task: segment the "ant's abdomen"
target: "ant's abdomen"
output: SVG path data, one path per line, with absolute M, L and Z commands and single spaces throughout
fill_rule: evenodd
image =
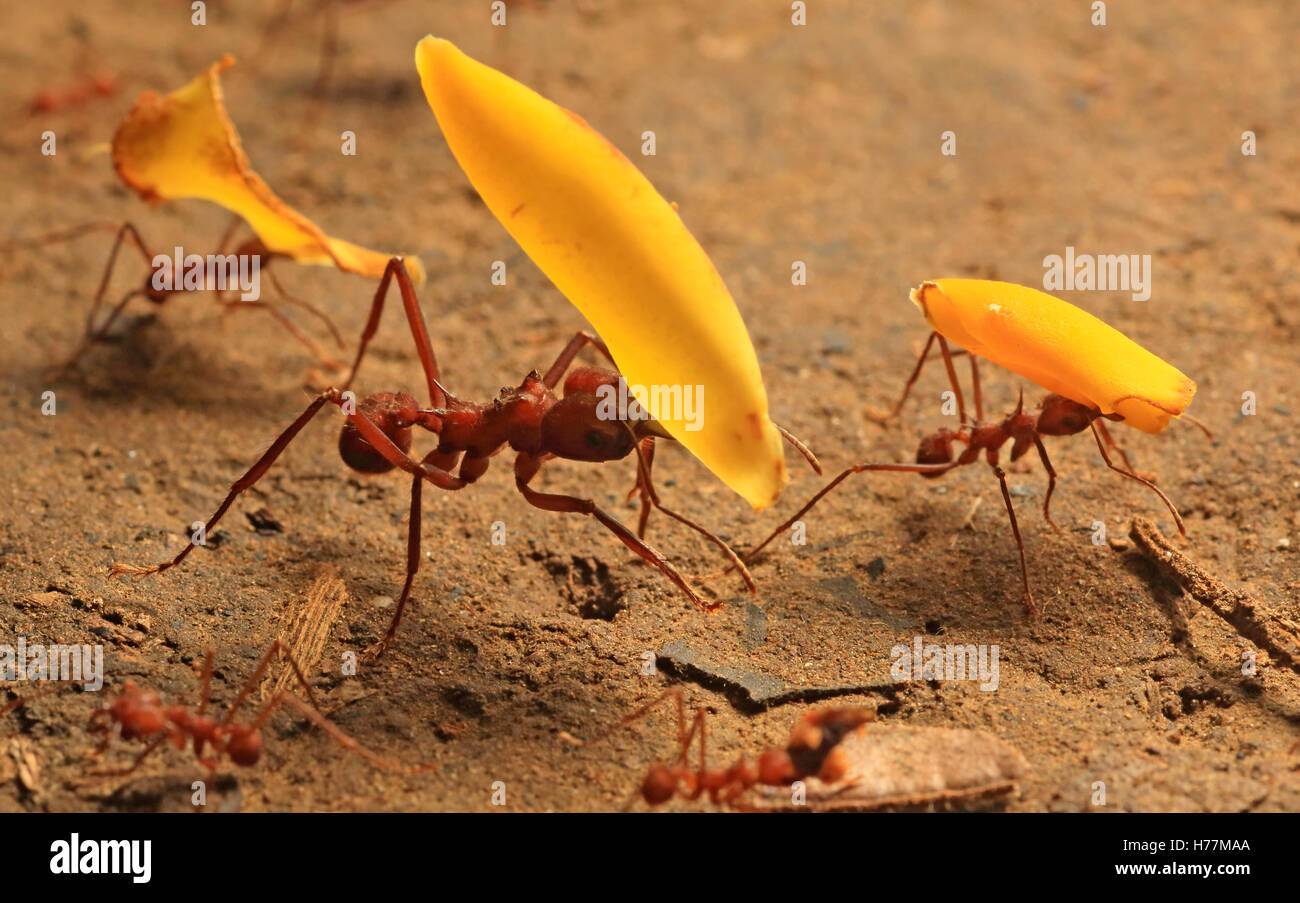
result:
M 405 393 L 376 393 L 365 398 L 358 406 L 357 413 L 367 418 L 405 455 L 409 450 L 412 442 L 411 418 L 417 407 L 413 397 Z M 377 450 L 350 420 L 342 428 L 339 438 L 339 452 L 344 462 L 353 470 L 369 474 L 382 474 L 393 469 L 396 465 Z

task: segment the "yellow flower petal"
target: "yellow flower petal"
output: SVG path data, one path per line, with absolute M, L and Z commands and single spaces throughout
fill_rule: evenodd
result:
M 219 75 L 235 62 L 228 54 L 187 85 L 165 97 L 151 91 L 142 93 L 113 137 L 112 154 L 115 169 L 124 182 L 148 202 L 195 197 L 211 201 L 241 216 L 270 252 L 283 254 L 303 264 L 333 265 L 345 271 L 376 278 L 380 277 L 391 255 L 327 236 L 318 226 L 278 198 L 250 166 L 237 133 L 225 109 Z M 406 257 L 407 268 L 418 282 L 425 276 L 417 258 Z
M 449 42 L 428 36 L 417 45 L 416 62 L 426 96 L 452 152 L 483 200 L 528 255 L 600 333 L 630 386 L 704 386 L 701 429 L 691 431 L 684 420 L 660 416 L 661 424 L 717 476 L 759 510 L 775 500 L 787 479 L 780 434 L 769 419 L 767 400 L 755 352 L 741 316 L 713 264 L 672 208 L 629 160 L 582 119 L 499 72 L 466 56 Z
M 1003 282 L 969 279 L 944 279 L 925 282 L 910 295 L 933 329 L 958 345 L 1027 378 L 1051 392 L 1100 409 L 1103 414 L 1119 413 L 1127 424 L 1154 435 L 1164 429 L 1170 418 L 1180 416 L 1193 399 L 1197 385 L 1180 371 L 1096 317 L 1067 302 L 1032 288 Z

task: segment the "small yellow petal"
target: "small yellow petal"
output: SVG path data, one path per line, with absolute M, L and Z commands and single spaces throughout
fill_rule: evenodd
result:
M 375 278 L 381 276 L 391 254 L 370 250 L 326 235 L 318 226 L 280 199 L 252 169 L 224 105 L 219 74 L 235 63 L 228 54 L 184 87 L 164 97 L 150 90 L 142 93 L 114 136 L 112 147 L 113 166 L 124 182 L 148 202 L 195 197 L 211 201 L 241 216 L 270 252 L 286 255 L 299 263 L 336 266 L 342 270 Z M 424 272 L 417 258 L 407 257 L 407 266 L 416 281 L 423 281 Z
M 1029 379 L 1049 391 L 1097 408 L 1104 414 L 1119 413 L 1127 424 L 1151 434 L 1163 430 L 1171 417 L 1180 416 L 1193 399 L 1197 385 L 1177 369 L 1104 322 L 1076 306 L 1035 289 L 1003 282 L 969 279 L 940 279 L 924 283 L 910 294 L 932 328 L 952 342 Z

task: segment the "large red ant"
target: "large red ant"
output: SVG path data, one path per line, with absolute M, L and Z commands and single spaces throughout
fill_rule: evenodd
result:
M 1053 530 L 1059 529 L 1050 517 L 1050 502 L 1058 479 L 1041 437 L 1073 435 L 1091 429 L 1103 460 L 1110 469 L 1151 489 L 1168 508 L 1181 534 L 1186 535 L 1184 523 L 1173 503 L 1150 479 L 1137 473 L 1126 455 L 1108 432 L 1103 420 L 1123 420 L 1119 414 L 1103 415 L 1100 410 L 1055 394 L 1046 395 L 1036 414 L 1024 411 L 1023 392 L 1015 410 L 997 423 L 985 423 L 976 356 L 965 351 L 952 352 L 942 335 L 932 331 L 896 405 L 885 416 L 871 418 L 885 424 L 899 414 L 937 339 L 957 405 L 960 425 L 957 430 L 943 429 L 921 439 L 914 464 L 860 463 L 841 472 L 768 537 L 742 557 L 749 563 L 774 539 L 798 521 L 825 496 L 850 475 L 871 471 L 908 472 L 935 479 L 955 468 L 976 462 L 982 454 L 998 479 L 1019 555 L 1026 606 L 1030 614 L 1037 612 L 1028 577 L 1024 546 L 1003 468 L 999 464 L 999 451 L 1008 441 L 1012 442 L 1010 458 L 1013 463 L 1035 448 L 1050 480 L 1043 504 L 1044 517 Z M 952 358 L 966 353 L 970 360 L 975 418 L 968 422 L 964 399 Z M 1112 461 L 1107 449 L 1115 451 L 1126 466 L 1121 468 Z M 1184 416 L 1209 435 L 1205 427 L 1193 418 Z M 954 445 L 965 447 L 954 457 Z
M 743 808 L 739 797 L 755 786 L 787 787 L 813 776 L 826 783 L 834 783 L 843 779 L 849 768 L 839 744 L 852 733 L 875 718 L 875 709 L 859 707 L 832 707 L 812 710 L 803 714 L 793 728 L 785 746 L 766 750 L 754 762 L 741 757 L 727 769 L 709 768 L 707 764 L 705 710 L 699 708 L 688 729 L 684 699 L 680 689 L 672 688 L 620 721 L 624 726 L 641 717 L 666 698 L 675 698 L 677 706 L 679 755 L 673 765 L 654 763 L 646 773 L 639 791 L 643 801 L 652 806 L 665 804 L 676 796 L 695 801 L 706 794 L 713 804 Z M 698 735 L 698 765 L 693 768 L 688 764 L 690 747 Z
M 155 263 L 157 256 L 151 252 L 135 226 L 129 222 L 120 224 L 97 221 L 10 243 L 0 248 L 5 252 L 72 240 L 94 232 L 116 229 L 116 236 L 96 292 L 87 315 L 82 340 L 67 360 L 48 371 L 45 378 L 52 382 L 60 380 L 93 345 L 103 340 L 128 304 L 138 297 L 160 306 L 174 295 L 193 290 L 179 287 L 182 274 L 171 273 L 173 288 L 156 288 L 156 276 L 161 269 L 172 269 L 170 256 L 162 258 L 167 263 Z M 256 237 L 247 239 L 227 254 L 225 249 L 229 247 L 241 220 L 235 216 L 221 237 L 216 254 L 228 260 L 260 259 L 259 271 L 264 272 L 279 295 L 287 302 L 303 309 L 323 322 L 340 348 L 344 343 L 335 325 L 324 313 L 286 291 L 269 268 L 270 261 L 281 255 L 271 251 Z M 205 273 L 203 291 L 212 291 L 225 312 L 240 309 L 264 309 L 324 366 L 332 370 L 342 369 L 340 364 L 331 358 L 274 304 L 263 300 L 247 300 L 226 297 L 228 290 L 210 283 Z M 97 315 L 102 307 L 119 251 L 124 243 L 139 250 L 149 269 L 142 286 L 128 291 L 114 304 L 102 322 L 96 323 Z
M 419 774 L 435 769 L 434 763 L 408 767 L 372 752 L 325 718 L 316 706 L 312 689 L 296 661 L 278 640 L 273 642 L 221 720 L 207 714 L 214 657 L 212 649 L 205 653 L 197 711 L 183 704 L 163 704 L 158 694 L 126 682 L 122 692 L 91 716 L 90 731 L 104 735 L 93 755 L 100 755 L 107 749 L 116 733 L 124 740 L 148 743 L 126 770 L 108 773 L 111 777 L 133 773 L 149 755 L 169 740 L 179 750 L 191 744 L 195 757 L 208 771 L 215 771 L 223 755 L 238 767 L 251 767 L 259 762 L 263 747 L 261 731 L 277 708 L 286 704 L 326 732 L 339 745 L 359 755 L 377 768 L 403 774 Z M 311 704 L 288 692 L 278 692 L 264 704 L 250 723 L 236 723 L 235 717 L 278 653 L 284 656 L 307 695 Z
M 406 575 L 391 623 L 383 638 L 367 651 L 371 659 L 383 652 L 396 633 L 421 561 L 421 495 L 424 481 L 451 492 L 471 485 L 485 473 L 493 456 L 507 447 L 516 453 L 514 469 L 516 487 L 529 504 L 546 511 L 576 513 L 594 517 L 632 551 L 662 572 L 696 605 L 709 612 L 721 606 L 721 602 L 704 602 L 671 563 L 642 539 L 651 506 L 699 533 L 724 551 L 753 593 L 756 587 L 743 563 L 731 548 L 712 532 L 663 506 L 651 482 L 653 438 L 671 438 L 654 420 L 621 421 L 603 418 L 596 389 L 622 379 L 616 370 L 577 366 L 568 374 L 560 399 L 553 391 L 583 347 L 590 344 L 613 363 L 605 343 L 587 332 L 577 332 L 544 375 L 534 370 L 515 388 L 506 388 L 486 405 L 458 399 L 443 387 L 422 312 L 402 258 L 394 256 L 385 268 L 351 369 L 341 388 L 330 387 L 321 392 L 231 489 L 204 527 L 207 536 L 239 495 L 255 484 L 312 418 L 327 404 L 337 405 L 346 417 L 339 439 L 339 453 L 350 469 L 365 474 L 382 474 L 397 468 L 412 476 Z M 356 403 L 348 390 L 379 323 L 389 286 L 395 278 L 427 383 L 430 405 L 422 409 L 408 393 L 375 393 Z M 639 459 L 635 492 L 640 492 L 642 510 L 638 534 L 633 532 L 589 498 L 540 492 L 529 486 L 545 462 L 554 458 L 593 463 L 620 460 L 635 451 Z M 111 574 L 144 574 L 161 572 L 181 563 L 195 546 L 191 541 L 171 560 L 150 567 L 114 564 Z M 414 426 L 439 435 L 438 446 L 418 461 L 409 454 Z M 783 430 L 783 434 L 816 465 L 809 451 Z

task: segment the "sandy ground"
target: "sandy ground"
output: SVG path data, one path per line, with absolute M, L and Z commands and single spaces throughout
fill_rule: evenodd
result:
M 117 183 L 105 156 L 77 157 L 110 134 L 138 91 L 176 89 L 228 50 L 241 60 L 225 77 L 228 106 L 255 167 L 282 195 L 334 234 L 371 247 L 419 253 L 433 274 L 420 295 L 450 389 L 482 400 L 549 360 L 583 321 L 526 258 L 469 188 L 420 93 L 411 56 L 417 39 L 433 31 L 580 113 L 638 162 L 699 238 L 734 293 L 760 354 L 774 417 L 811 442 L 832 471 L 854 461 L 908 460 L 920 436 L 955 421 L 941 412 L 942 371 L 929 371 L 897 424 L 882 428 L 863 415 L 894 400 L 926 330 L 906 292 L 926 277 L 973 276 L 1042 285 L 1044 256 L 1065 251 L 1152 254 L 1153 295 L 1143 304 L 1118 291 L 1061 293 L 1175 364 L 1200 384 L 1192 411 L 1215 431 L 1212 443 L 1182 423 L 1155 437 L 1115 428 L 1140 467 L 1154 472 L 1187 519 L 1186 553 L 1272 614 L 1300 621 L 1300 448 L 1297 444 L 1300 200 L 1295 184 L 1300 88 L 1293 53 L 1300 15 L 1288 2 L 1112 4 L 1106 27 L 1089 25 L 1087 4 L 816 2 L 799 28 L 785 3 L 512 3 L 506 29 L 490 27 L 486 3 L 396 1 L 347 11 L 328 100 L 312 101 L 322 21 L 306 4 L 269 53 L 256 57 L 270 13 L 254 2 L 210 3 L 207 26 L 190 26 L 188 4 L 49 2 L 10 6 L 0 38 L 4 241 L 89 220 L 132 220 L 152 244 L 207 250 L 226 215 L 198 200 L 149 208 Z M 108 580 L 109 565 L 169 558 L 259 451 L 304 407 L 314 362 L 262 313 L 223 313 L 200 295 L 145 312 L 57 386 L 41 375 L 74 346 L 110 240 L 103 234 L 1 260 L 0 640 L 104 644 L 110 694 L 128 680 L 192 702 L 204 648 L 216 648 L 215 701 L 227 704 L 321 579 L 336 569 L 348 594 L 310 678 L 334 723 L 380 753 L 412 763 L 435 759 L 439 771 L 408 778 L 379 772 L 285 712 L 273 718 L 256 768 L 222 767 L 209 806 L 254 810 L 492 810 L 493 782 L 505 782 L 507 810 L 589 810 L 621 807 L 650 763 L 675 753 L 670 709 L 583 747 L 670 682 L 641 672 L 645 653 L 686 655 L 788 688 L 766 709 L 690 671 L 686 696 L 710 711 L 711 751 L 721 765 L 780 741 L 821 688 L 839 688 L 838 702 L 880 706 L 884 724 L 980 728 L 1021 750 L 1031 769 L 1003 805 L 1012 810 L 1089 810 L 1102 781 L 1108 810 L 1300 810 L 1300 676 L 1263 658 L 1253 678 L 1240 671 L 1246 641 L 1167 582 L 1125 539 L 1134 514 L 1173 524 L 1152 494 L 1104 469 L 1088 436 L 1047 441 L 1060 474 L 1053 533 L 1038 513 L 1047 482 L 1037 465 L 1011 474 L 1041 616 L 1028 618 L 997 481 L 980 465 L 932 482 L 901 474 L 858 476 L 807 520 L 807 546 L 782 541 L 756 568 L 758 596 L 716 580 L 721 613 L 701 613 L 591 521 L 531 510 L 516 493 L 504 455 L 475 489 L 452 495 L 427 490 L 417 604 L 385 658 L 345 679 L 338 663 L 382 633 L 404 569 L 408 481 L 352 475 L 335 453 L 337 419 L 322 415 L 224 521 L 219 543 L 158 578 Z M 202 770 L 188 753 L 165 749 L 124 779 L 90 774 L 127 765 L 138 746 L 119 742 L 96 764 L 85 722 L 104 694 L 47 695 L 0 722 L 0 810 L 185 809 Z M 793 482 L 774 510 L 757 515 L 680 448 L 662 446 L 656 466 L 665 501 L 747 548 L 822 484 L 792 459 Z M 924 641 L 999 645 L 998 691 L 959 681 L 890 686 L 890 648 Z M 283 266 L 280 279 L 356 336 L 374 285 L 330 270 Z M 632 461 L 604 465 L 552 464 L 540 485 L 588 495 L 632 521 Z M 417 390 L 420 368 L 401 319 L 390 312 L 357 389 Z M 29 115 L 32 94 L 100 71 L 117 77 L 120 93 L 79 108 Z M 690 533 L 657 517 L 650 537 L 689 574 L 717 571 L 717 556 Z M 1040 390 L 990 364 L 984 367 L 987 409 L 998 413 Z M 256 531 L 247 514 L 268 508 L 283 532 Z M 127 258 L 113 284 L 129 288 L 145 271 Z M 42 130 L 57 132 L 59 154 L 40 156 Z M 343 129 L 359 136 L 356 157 L 338 153 Z M 643 130 L 657 132 L 657 156 L 639 155 Z M 488 280 L 496 259 L 509 264 L 507 287 Z M 790 284 L 793 260 L 807 262 L 807 286 Z M 944 130 L 956 132 L 957 156 L 939 153 Z M 1258 155 L 1240 153 L 1244 130 L 1257 133 Z M 57 391 L 57 415 L 40 412 L 45 390 Z M 1243 392 L 1256 393 L 1257 413 L 1241 414 Z M 1091 542 L 1097 520 L 1114 542 Z

